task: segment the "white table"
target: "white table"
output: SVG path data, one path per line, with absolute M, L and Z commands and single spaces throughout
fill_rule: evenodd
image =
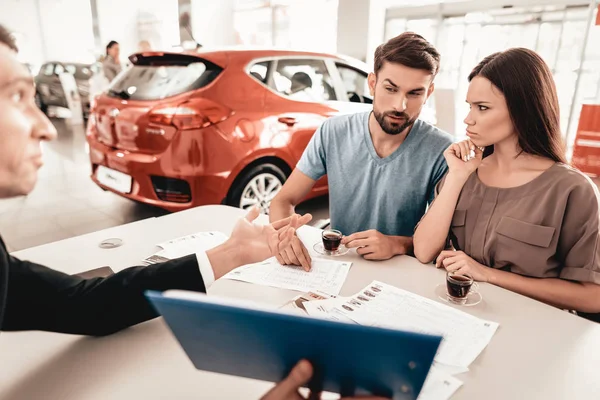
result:
M 0 399 L 202 399 L 234 399 L 259 398 L 272 384 L 252 380 L 196 371 L 160 318 L 104 338 L 90 338 L 41 332 L 1 333 L 0 338 Z M 479 317 L 499 322 L 500 327 L 489 346 L 471 366 L 469 372 L 456 376 L 465 383 L 452 399 L 597 399 L 600 395 L 600 380 L 597 372 L 600 365 L 600 326 L 541 303 L 488 284 L 479 284 L 485 301 L 474 307 L 461 309 Z M 108 264 L 116 271 L 135 264 L 157 250 L 154 244 L 176 237 L 200 231 L 217 230 L 229 234 L 237 218 L 243 215 L 242 211 L 222 206 L 207 206 L 119 227 L 18 252 L 13 254 L 70 273 L 74 273 Z M 409 257 L 398 257 L 385 262 L 369 262 L 350 254 L 344 257 L 354 263 L 341 294 L 349 296 L 376 279 L 433 299 L 435 286 L 444 280 L 444 272 L 424 265 Z M 210 288 L 208 293 L 256 300 L 278 307 L 298 293 L 234 281 L 220 280 Z M 104 250 L 97 247 L 100 240 L 116 236 L 124 240 L 124 245 L 118 249 Z

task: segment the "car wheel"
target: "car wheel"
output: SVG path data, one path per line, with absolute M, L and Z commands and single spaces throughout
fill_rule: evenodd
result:
M 278 167 L 272 164 L 263 164 L 252 168 L 244 173 L 235 183 L 227 203 L 232 206 L 244 209 L 248 209 L 255 205 L 259 207 L 261 213 L 268 214 L 270 205 L 273 199 L 281 189 L 286 179 L 285 173 Z
M 36 92 L 35 99 L 35 103 L 38 108 L 45 114 L 47 114 L 47 107 L 43 102 L 40 94 Z

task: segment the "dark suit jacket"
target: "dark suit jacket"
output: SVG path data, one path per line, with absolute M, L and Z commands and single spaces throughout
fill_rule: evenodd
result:
M 205 292 L 205 287 L 199 269 L 195 255 L 191 255 L 164 263 L 145 267 L 132 267 L 105 278 L 86 279 L 65 274 L 34 263 L 17 259 L 9 255 L 3 242 L 0 237 L 0 330 L 8 331 L 27 330 L 38 330 L 99 336 L 108 334 L 159 316 L 143 295 L 145 290 L 163 291 L 170 289 L 178 289 Z

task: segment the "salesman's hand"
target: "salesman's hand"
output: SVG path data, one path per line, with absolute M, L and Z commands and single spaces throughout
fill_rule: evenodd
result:
M 288 376 L 262 397 L 262 400 L 295 400 L 320 399 L 320 394 L 311 393 L 309 397 L 303 397 L 298 390 L 309 382 L 313 373 L 313 369 L 311 365 L 308 361 L 302 360 L 294 367 Z M 352 400 L 356 399 L 369 400 L 385 400 L 384 398 L 369 396 L 358 396 L 360 397 L 344 398 L 340 400 Z
M 285 265 L 296 265 L 301 266 L 306 271 L 310 271 L 311 265 L 312 260 L 308 251 L 298 236 L 294 234 L 290 241 L 291 242 L 278 253 L 276 257 L 280 264 Z
M 309 214 L 302 216 L 295 214 L 282 220 L 276 221 L 271 224 L 264 225 L 253 223 L 259 215 L 259 208 L 253 207 L 248 213 L 245 218 L 239 220 L 235 226 L 230 239 L 240 250 L 241 265 L 259 262 L 271 257 L 278 255 L 280 251 L 288 246 L 292 243 L 296 229 L 309 222 L 313 217 Z
M 254 223 L 259 214 L 259 209 L 255 207 L 250 210 L 246 216 L 237 222 L 229 239 L 224 243 L 206 252 L 214 271 L 215 279 L 218 279 L 232 270 L 242 265 L 256 263 L 276 255 L 283 249 L 290 244 L 296 229 L 310 221 L 313 217 L 309 214 L 302 216 L 295 214 L 287 218 L 265 225 Z

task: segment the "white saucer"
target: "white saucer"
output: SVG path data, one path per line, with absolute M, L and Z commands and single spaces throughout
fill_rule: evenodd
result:
M 435 289 L 436 294 L 440 299 L 449 304 L 461 306 L 474 306 L 478 304 L 482 301 L 482 296 L 479 292 L 475 291 L 470 291 L 467 297 L 467 301 L 463 304 L 459 304 L 454 302 L 449 299 L 447 292 L 447 288 L 445 283 L 441 284 L 438 284 Z M 478 289 L 474 284 L 473 289 Z
M 325 249 L 322 242 L 321 242 L 314 244 L 313 248 L 316 252 L 322 255 L 331 256 L 338 256 L 345 255 L 349 250 L 346 246 L 342 245 L 338 247 L 337 251 L 331 251 L 325 250 Z

